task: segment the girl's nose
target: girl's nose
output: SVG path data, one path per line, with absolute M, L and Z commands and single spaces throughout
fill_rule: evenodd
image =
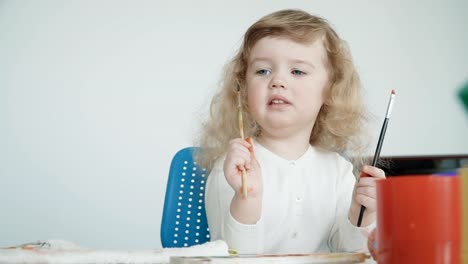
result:
M 271 89 L 276 88 L 286 88 L 286 85 L 284 81 L 278 78 L 275 78 L 271 80 L 270 87 Z

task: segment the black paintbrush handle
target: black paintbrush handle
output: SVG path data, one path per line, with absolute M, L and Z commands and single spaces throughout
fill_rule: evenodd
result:
M 374 157 L 372 162 L 372 166 L 376 166 L 379 158 L 380 156 L 381 149 L 383 144 L 384 138 L 386 131 L 389 119 L 390 118 L 385 118 L 382 126 L 377 145 Z
M 384 139 L 389 119 L 390 118 L 385 118 L 382 127 L 381 132 L 379 136 L 378 142 L 375 153 L 372 163 L 372 166 L 376 167 L 379 158 Z M 360 227 L 361 225 L 364 214 L 366 207 L 362 206 L 361 206 L 358 219 L 357 226 Z
M 362 222 L 363 217 L 366 207 L 362 206 L 361 206 L 359 214 L 358 222 L 357 223 L 357 227 L 360 227 Z

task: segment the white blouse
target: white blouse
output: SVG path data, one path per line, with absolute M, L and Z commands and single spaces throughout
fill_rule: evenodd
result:
M 375 226 L 375 223 L 367 227 L 358 228 L 349 221 L 348 216 L 354 185 L 356 180 L 352 172 L 352 165 L 337 153 L 323 150 L 310 146 L 306 152 L 297 160 L 285 160 L 254 141 L 254 150 L 262 171 L 263 183 L 263 197 L 262 210 L 260 219 L 256 224 L 248 225 L 240 223 L 233 218 L 230 213 L 230 205 L 234 192 L 225 179 L 223 169 L 224 159 L 217 160 L 207 180 L 205 197 L 207 217 L 211 235 L 211 241 L 221 239 L 226 241 L 230 248 L 238 250 L 242 254 L 294 254 L 318 252 L 343 251 L 356 251 L 366 249 L 367 238 L 362 234 L 361 229 L 369 229 Z

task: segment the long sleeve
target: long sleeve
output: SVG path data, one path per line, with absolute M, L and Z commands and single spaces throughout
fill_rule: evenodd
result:
M 340 163 L 340 167 L 342 171 L 337 179 L 336 186 L 337 201 L 336 206 L 335 222 L 331 230 L 328 243 L 331 251 L 339 252 L 348 251 L 346 252 L 367 249 L 367 238 L 362 234 L 362 230 L 366 230 L 369 232 L 375 226 L 375 222 L 369 226 L 363 227 L 358 227 L 352 224 L 348 218 L 348 214 L 352 199 L 353 191 L 356 180 L 352 172 L 352 165 L 348 162 L 342 159 Z
M 205 199 L 207 218 L 212 241 L 213 240 L 221 239 L 226 241 L 229 247 L 238 251 L 243 254 L 253 254 L 260 253 L 262 246 L 261 239 L 261 235 L 259 224 L 251 225 L 242 224 L 235 220 L 230 213 L 230 205 L 234 192 L 227 182 L 223 172 L 223 162 L 220 158 L 216 163 L 207 179 Z
M 207 217 L 212 240 L 221 239 L 227 242 L 230 248 L 238 250 L 241 254 L 305 254 L 313 252 L 346 251 L 362 250 L 366 244 L 366 238 L 361 232 L 362 228 L 357 228 L 348 219 L 348 214 L 351 202 L 355 179 L 352 173 L 352 165 L 337 153 L 315 148 L 311 146 L 305 154 L 296 160 L 286 160 L 255 142 L 256 157 L 260 164 L 263 179 L 262 210 L 260 220 L 253 225 L 241 224 L 230 215 L 230 206 L 234 192 L 227 182 L 223 172 L 223 159 L 218 160 L 208 177 L 205 196 Z

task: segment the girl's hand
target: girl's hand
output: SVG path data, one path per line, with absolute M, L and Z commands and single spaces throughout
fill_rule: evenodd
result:
M 366 208 L 362 222 L 362 226 L 366 226 L 370 224 L 375 221 L 376 217 L 376 181 L 378 180 L 385 179 L 385 175 L 384 171 L 376 167 L 365 165 L 361 172 L 361 176 L 359 180 L 356 184 L 354 189 L 352 203 L 349 218 L 353 224 L 357 224 L 358 219 L 361 206 L 367 207 Z
M 261 172 L 259 164 L 255 157 L 252 139 L 248 138 L 244 140 L 237 138 L 229 141 L 229 146 L 224 164 L 224 174 L 229 185 L 233 188 L 237 195 L 242 195 L 242 169 L 246 170 L 247 175 L 246 179 L 248 195 L 250 197 L 259 197 L 262 193 L 262 187 Z

